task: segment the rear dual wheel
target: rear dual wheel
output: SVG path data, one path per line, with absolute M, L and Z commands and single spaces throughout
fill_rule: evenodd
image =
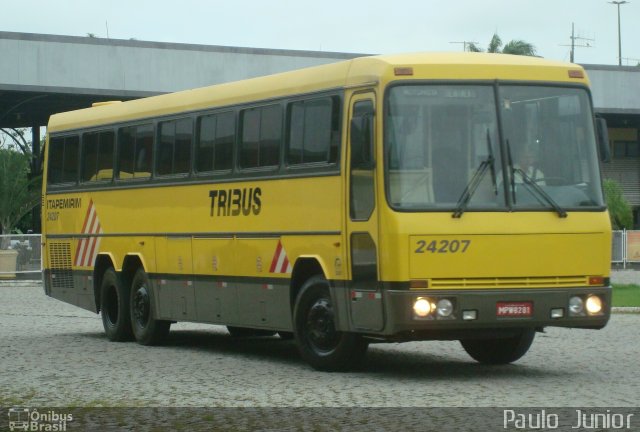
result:
M 100 292 L 100 308 L 103 325 L 107 338 L 111 341 L 117 342 L 128 341 L 132 339 L 132 335 L 131 322 L 129 314 L 129 302 L 130 302 L 128 290 L 123 286 L 117 274 L 113 268 L 108 268 L 103 275 Z

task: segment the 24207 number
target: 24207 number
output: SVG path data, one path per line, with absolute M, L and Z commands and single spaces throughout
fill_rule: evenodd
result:
M 414 253 L 465 253 L 471 244 L 471 240 L 433 240 L 429 242 L 422 240 L 416 242 L 417 247 Z

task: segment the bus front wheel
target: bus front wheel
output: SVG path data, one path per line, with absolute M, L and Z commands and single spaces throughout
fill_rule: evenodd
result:
M 118 342 L 131 340 L 132 333 L 129 312 L 129 297 L 120 280 L 117 274 L 113 268 L 108 268 L 103 275 L 100 292 L 100 306 L 103 325 L 106 335 L 109 340 Z
M 156 345 L 162 343 L 168 334 L 170 329 L 171 321 L 159 320 L 155 318 L 156 313 L 153 300 L 148 277 L 144 270 L 140 267 L 136 272 L 132 281 L 130 302 L 131 306 L 131 316 L 130 316 L 133 334 L 137 342 L 142 345 Z
M 511 363 L 521 358 L 528 350 L 532 344 L 535 336 L 535 329 L 522 329 L 518 334 L 510 338 L 482 339 L 472 339 L 460 341 L 464 349 L 472 358 L 481 363 L 497 365 Z
M 335 313 L 328 282 L 323 276 L 314 276 L 304 284 L 297 298 L 294 311 L 294 317 L 295 337 L 301 357 L 316 369 L 328 371 L 342 371 L 352 369 L 360 364 L 367 350 L 367 342 L 358 334 L 338 331 L 335 324 Z

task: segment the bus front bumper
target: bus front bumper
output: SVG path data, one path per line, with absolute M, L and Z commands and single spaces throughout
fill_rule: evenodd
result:
M 599 329 L 605 326 L 609 319 L 611 307 L 611 287 L 579 287 L 577 288 L 469 290 L 390 290 L 385 293 L 385 324 L 382 336 L 401 339 L 458 339 L 474 333 L 483 334 L 503 331 L 507 332 L 524 327 L 541 329 L 548 326 Z

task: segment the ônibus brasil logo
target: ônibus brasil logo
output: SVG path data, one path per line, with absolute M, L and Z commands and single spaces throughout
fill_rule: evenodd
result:
M 67 430 L 67 423 L 73 421 L 73 414 L 60 413 L 50 409 L 41 413 L 37 409 L 21 408 L 14 408 L 8 409 L 9 427 L 9 431 L 41 431 L 62 432 Z

